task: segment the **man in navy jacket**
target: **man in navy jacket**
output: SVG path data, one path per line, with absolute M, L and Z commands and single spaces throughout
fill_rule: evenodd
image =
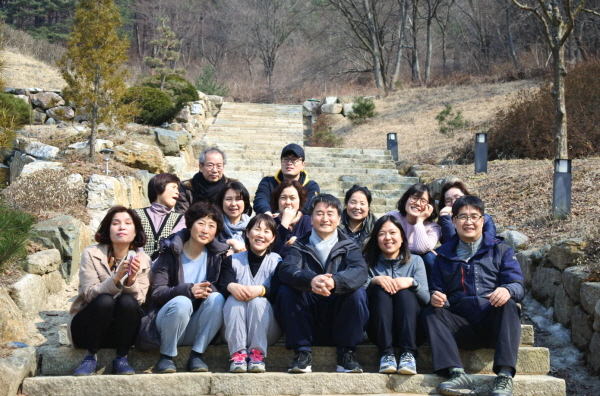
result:
M 255 196 L 253 204 L 253 209 L 257 214 L 264 213 L 272 216 L 270 203 L 273 190 L 284 180 L 297 180 L 306 190 L 308 198 L 304 208 L 300 208 L 303 214 L 308 214 L 309 207 L 313 198 L 320 193 L 320 186 L 313 180 L 309 180 L 308 173 L 304 170 L 305 162 L 305 153 L 301 146 L 292 143 L 285 146 L 282 151 L 281 156 L 281 169 L 273 176 L 264 177 L 259 184 Z
M 293 361 L 288 371 L 292 373 L 304 373 L 311 372 L 312 364 L 312 345 L 336 346 L 338 354 L 337 371 L 344 372 L 361 373 L 362 369 L 356 360 L 355 349 L 358 344 L 362 343 L 364 328 L 368 320 L 368 308 L 364 284 L 367 278 L 367 266 L 356 243 L 337 228 L 341 219 L 342 207 L 341 202 L 334 196 L 326 194 L 315 197 L 310 209 L 313 230 L 299 238 L 291 247 L 290 252 L 279 265 L 278 276 L 281 283 L 277 299 L 276 314 L 285 334 L 286 348 L 294 350 L 295 354 Z
M 452 206 L 453 221 L 457 234 L 436 250 L 437 256 L 431 278 L 431 306 L 424 313 L 426 327 L 432 350 L 434 371 L 439 374 L 450 374 L 450 379 L 438 385 L 438 393 L 442 395 L 457 395 L 463 390 L 473 390 L 473 382 L 464 371 L 458 349 L 495 348 L 493 371 L 498 375 L 494 382 L 492 396 L 512 396 L 512 379 L 515 374 L 521 333 L 520 310 L 517 304 L 524 298 L 525 292 L 523 284 L 524 279 L 518 262 L 512 249 L 506 244 L 489 233 L 483 233 L 484 204 L 477 196 L 462 196 Z

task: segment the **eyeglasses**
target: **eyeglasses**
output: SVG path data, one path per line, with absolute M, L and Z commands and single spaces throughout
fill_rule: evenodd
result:
M 421 205 L 427 205 L 429 201 L 424 198 L 414 195 L 413 195 L 409 197 L 409 198 L 411 202 L 418 203 Z
M 447 206 L 451 205 L 452 204 L 458 199 L 462 197 L 464 195 L 461 195 L 457 194 L 453 196 L 445 199 L 444 201 Z
M 212 170 L 216 168 L 217 170 L 221 170 L 224 168 L 224 164 L 220 163 L 219 164 L 208 163 L 202 165 L 208 169 L 208 170 Z
M 295 165 L 302 161 L 302 158 L 292 157 L 287 157 L 285 158 L 281 158 L 281 163 L 286 164 L 290 164 Z
M 471 215 L 461 214 L 454 217 L 458 219 L 458 220 L 462 222 L 466 222 L 470 220 L 473 222 L 476 222 L 484 216 L 475 214 Z

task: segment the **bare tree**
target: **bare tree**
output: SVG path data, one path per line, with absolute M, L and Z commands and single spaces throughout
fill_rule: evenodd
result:
M 432 31 L 432 26 L 433 22 L 436 17 L 439 7 L 444 3 L 450 2 L 448 0 L 425 0 L 425 5 L 426 35 L 426 50 L 425 73 L 425 84 L 427 85 L 429 82 L 431 71 L 432 45 L 433 38 Z

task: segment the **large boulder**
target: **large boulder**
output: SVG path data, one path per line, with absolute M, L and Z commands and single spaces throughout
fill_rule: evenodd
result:
M 56 120 L 64 121 L 68 121 L 74 119 L 75 115 L 74 111 L 71 107 L 67 106 L 58 106 L 60 107 L 55 107 L 47 110 L 46 112 L 47 116 Z
M 20 176 L 31 174 L 36 172 L 50 170 L 59 170 L 63 169 L 64 165 L 62 162 L 40 161 L 35 161 L 25 165 L 22 170 Z
M 308 100 L 303 103 L 303 109 L 307 110 L 310 114 L 309 115 L 313 113 L 314 111 L 318 110 L 321 105 L 321 103 L 320 101 Z
M 184 106 L 178 114 L 176 115 L 175 120 L 178 122 L 185 123 L 189 122 L 190 118 L 190 110 L 189 106 Z
M 45 112 L 38 110 L 40 109 L 35 109 L 32 113 L 32 123 L 35 125 L 40 125 L 44 124 L 47 118 L 47 116 Z
M 558 243 L 551 247 L 547 255 L 547 259 L 552 266 L 562 271 L 568 267 L 576 265 L 581 262 L 585 254 L 584 250 L 588 243 L 578 238 L 572 238 Z
M 184 148 L 188 146 L 191 140 L 190 134 L 185 131 L 178 131 L 170 130 L 159 128 L 155 128 L 156 137 L 158 144 L 162 151 L 165 156 L 178 156 L 180 151 Z
M 578 306 L 575 306 L 573 310 L 571 332 L 573 344 L 578 348 L 583 351 L 587 350 L 593 335 L 593 317 L 589 315 Z
M 581 285 L 584 281 L 590 275 L 590 271 L 588 267 L 584 266 L 574 266 L 568 268 L 563 271 L 563 283 L 565 290 L 569 296 L 572 301 L 577 304 L 580 302 L 580 291 Z
M 44 92 L 35 94 L 30 97 L 32 104 L 37 107 L 44 109 L 42 110 L 47 110 L 55 107 L 64 106 L 65 102 L 63 98 L 59 95 L 55 93 L 51 92 Z
M 24 325 L 22 312 L 20 310 L 4 288 L 0 287 L 0 345 L 10 341 L 18 341 L 22 342 L 26 340 L 27 336 L 27 332 Z
M 580 293 L 581 306 L 588 314 L 594 315 L 595 309 L 597 303 L 600 299 L 600 283 L 596 282 L 586 282 L 582 283 Z
M 343 105 L 336 103 L 331 103 L 327 104 L 328 103 L 321 105 L 321 109 L 322 113 L 331 114 L 341 114 L 343 110 Z
M 592 369 L 593 369 L 594 373 L 598 374 L 600 370 L 600 332 L 594 332 L 592 339 L 589 346 L 589 353 L 587 356 L 587 360 Z
M 343 109 L 342 114 L 347 117 L 352 113 L 354 112 L 354 103 L 344 103 L 343 105 Z
M 41 276 L 32 274 L 26 274 L 25 276 L 11 286 L 9 290 L 10 296 L 26 318 L 34 318 L 39 312 L 43 310 L 45 305 L 48 294 L 46 287 Z
M 572 315 L 572 311 L 575 305 L 568 296 L 562 284 L 557 289 L 555 296 L 554 305 L 554 320 L 560 323 L 566 327 L 570 327 Z
M 136 209 L 136 208 L 140 208 L 150 206 L 147 194 L 147 181 L 146 184 L 146 188 L 144 188 L 143 179 L 140 177 L 126 176 L 128 177 L 119 177 L 119 181 L 125 186 L 127 192 L 127 196 L 129 203 L 129 207 Z
M 544 304 L 544 306 L 549 307 L 553 306 L 554 300 L 558 286 L 562 280 L 562 275 L 560 271 L 552 268 L 539 268 L 533 276 L 532 283 L 532 288 L 531 288 L 533 297 Z
M 545 253 L 548 248 L 543 248 L 541 249 L 535 249 L 523 251 L 517 253 L 516 257 L 520 265 L 525 281 L 525 288 L 531 288 L 532 279 L 535 272 L 538 267 L 540 267 L 544 260 Z
M 13 396 L 19 394 L 19 388 L 25 378 L 34 376 L 36 371 L 37 365 L 36 351 L 34 347 L 27 347 L 15 349 L 10 356 L 0 359 L 0 396 Z
M 83 142 L 79 142 L 69 145 L 66 151 L 67 154 L 73 154 L 88 155 L 90 150 L 89 147 L 89 141 L 85 141 Z M 98 153 L 104 149 L 111 149 L 114 147 L 114 143 L 112 141 L 103 139 L 95 139 L 95 152 Z
M 11 160 L 10 165 L 10 182 L 13 182 L 20 176 L 23 169 L 26 165 L 35 161 L 35 158 L 19 151 L 16 151 Z
M 327 98 L 326 96 L 323 102 L 325 104 L 334 104 L 339 103 L 339 101 L 337 97 L 333 96 L 328 96 Z
M 203 106 L 202 102 L 198 101 L 199 102 L 195 102 L 190 105 L 190 114 L 193 115 L 203 115 L 204 113 Z
M 594 320 L 593 327 L 594 331 L 599 332 L 600 332 L 600 299 L 595 306 L 594 315 Z
M 157 146 L 140 143 L 135 141 L 129 140 L 124 144 L 115 147 L 115 158 L 129 166 L 139 169 L 147 170 L 152 173 L 162 173 L 164 170 L 164 161 L 163 154 Z
M 224 98 L 220 96 L 214 95 L 207 95 L 207 100 L 215 106 L 215 107 L 220 109 L 224 102 Z
M 511 230 L 506 230 L 498 235 L 502 237 L 506 240 L 505 241 L 514 251 L 518 251 L 524 249 L 528 241 L 528 237 L 520 232 Z
M 50 272 L 54 271 L 59 270 L 62 261 L 59 249 L 47 249 L 27 256 L 26 261 L 26 271 L 32 274 L 43 275 Z
M 120 180 L 111 176 L 95 174 L 91 176 L 87 186 L 88 196 L 87 208 L 88 212 L 93 219 L 89 225 L 91 230 L 96 230 L 101 221 L 111 207 L 118 205 L 129 207 L 130 202 L 126 185 Z
M 36 224 L 31 240 L 49 249 L 58 249 L 62 257 L 62 262 L 60 271 L 64 278 L 70 283 L 72 278 L 76 277 L 79 269 L 81 256 L 83 250 L 92 243 L 91 233 L 83 222 L 70 216 L 63 216 L 52 219 Z
M 59 292 L 65 288 L 66 284 L 62 276 L 59 271 L 55 271 L 42 275 L 42 280 L 45 286 L 48 293 L 51 294 L 55 294 Z

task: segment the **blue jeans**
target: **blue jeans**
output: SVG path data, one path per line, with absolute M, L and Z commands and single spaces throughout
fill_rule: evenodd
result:
M 223 308 L 225 301 L 224 297 L 218 292 L 213 292 L 204 300 L 196 312 L 193 311 L 192 300 L 185 296 L 179 296 L 175 297 L 165 304 L 159 311 L 156 318 L 156 327 L 159 331 L 161 340 L 160 353 L 169 356 L 177 356 L 177 346 L 192 346 L 192 350 L 198 353 L 204 353 L 209 344 L 223 324 Z

